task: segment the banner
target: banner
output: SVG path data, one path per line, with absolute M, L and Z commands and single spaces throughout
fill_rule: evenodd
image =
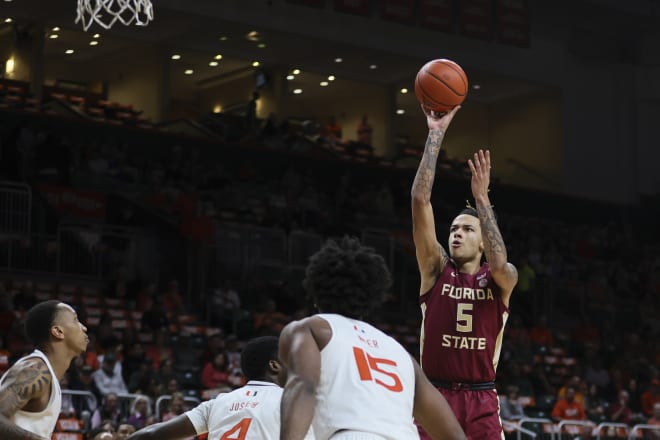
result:
M 397 22 L 405 24 L 412 24 L 415 19 L 415 0 L 382 0 L 381 7 L 381 17 L 385 20 Z
M 105 220 L 106 203 L 106 196 L 102 193 L 72 188 L 39 184 L 37 188 L 47 199 L 49 204 L 63 217 L 73 219 L 84 219 L 101 221 Z
M 459 28 L 462 35 L 479 39 L 488 40 L 492 38 L 492 23 L 493 13 L 491 0 L 460 0 L 459 15 Z
M 452 0 L 420 0 L 420 23 L 423 27 L 444 32 L 453 32 L 454 23 L 452 17 Z
M 365 16 L 370 14 L 370 0 L 335 0 L 334 5 L 336 11 L 350 13 L 358 15 L 365 15 Z
M 529 47 L 530 29 L 529 13 L 527 0 L 500 0 L 497 6 L 496 19 L 496 26 L 497 40 L 502 43 L 523 47 Z

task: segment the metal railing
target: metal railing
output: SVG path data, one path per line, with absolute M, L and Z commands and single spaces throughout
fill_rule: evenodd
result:
M 633 440 L 640 438 L 641 431 L 658 431 L 660 434 L 660 425 L 638 424 L 633 426 L 629 434 L 628 439 Z
M 557 439 L 560 440 L 562 439 L 562 435 L 566 430 L 566 433 L 570 435 L 572 434 L 579 435 L 582 433 L 586 432 L 586 429 L 593 430 L 596 426 L 596 424 L 590 421 L 580 420 L 562 420 L 556 425 L 556 429 Z M 574 432 L 570 432 L 571 430 L 572 427 Z
M 518 422 L 518 426 L 523 429 L 525 424 L 535 424 L 539 425 L 542 429 L 544 425 L 550 425 L 550 430 L 549 434 L 551 440 L 554 440 L 554 423 L 551 419 L 543 418 L 528 418 L 524 417 L 526 418 L 521 418 Z M 524 428 L 528 431 L 535 432 L 537 435 L 545 433 L 541 428 L 541 432 L 538 432 L 533 429 L 529 428 Z M 517 440 L 521 440 L 523 432 L 519 430 L 517 434 Z
M 19 236 L 25 236 L 29 235 L 31 226 L 32 192 L 30 187 L 27 184 L 7 181 L 0 181 L 0 235 Z
M 601 440 L 603 430 L 607 430 L 605 437 L 621 437 L 618 435 L 622 430 L 625 434 L 625 438 L 629 435 L 630 427 L 626 424 L 622 423 L 606 422 L 602 422 L 596 426 L 595 430 L 596 434 L 596 440 Z M 608 435 L 612 432 L 615 433 L 612 435 Z
M 155 416 L 157 421 L 159 422 L 162 420 L 161 409 L 161 404 L 168 401 L 172 401 L 172 395 L 163 395 L 158 397 L 155 403 Z M 184 402 L 192 403 L 194 407 L 201 403 L 201 400 L 195 397 L 189 396 L 184 396 Z

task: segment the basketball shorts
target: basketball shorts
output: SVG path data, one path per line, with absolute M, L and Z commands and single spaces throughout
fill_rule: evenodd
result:
M 496 390 L 449 390 L 442 388 L 438 388 L 448 402 L 464 432 L 468 440 L 503 440 L 503 432 L 499 412 L 499 402 Z M 427 435 L 419 425 L 417 425 L 421 440 L 431 440 L 431 437 Z

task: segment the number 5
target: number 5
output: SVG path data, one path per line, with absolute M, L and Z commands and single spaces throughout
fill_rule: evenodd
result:
M 472 332 L 472 315 L 467 311 L 471 312 L 473 309 L 473 303 L 458 303 L 456 331 L 465 333 Z
M 395 373 L 383 370 L 379 366 L 379 364 L 389 365 L 395 367 L 397 366 L 396 362 L 388 359 L 380 358 L 375 358 L 364 352 L 361 348 L 353 347 L 354 356 L 357 364 L 359 374 L 362 381 L 373 381 L 377 384 L 393 392 L 400 392 L 404 390 L 400 379 Z M 374 371 L 380 373 L 389 377 L 393 380 L 393 384 L 388 384 L 378 379 L 373 379 L 371 372 Z

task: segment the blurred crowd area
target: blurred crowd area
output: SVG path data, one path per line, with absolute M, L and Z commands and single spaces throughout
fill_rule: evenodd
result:
M 316 121 L 277 121 L 274 116 L 247 130 L 244 119 L 209 116 L 205 127 L 219 132 L 220 140 L 211 141 L 147 128 L 130 128 L 75 122 L 57 116 L 7 111 L 0 121 L 1 179 L 27 184 L 33 190 L 29 236 L 2 238 L 4 268 L 0 285 L 0 373 L 31 349 L 20 331 L 23 313 L 39 300 L 57 298 L 73 305 L 90 332 L 89 349 L 72 363 L 61 387 L 75 392 L 66 397 L 62 420 L 74 420 L 60 431 L 91 438 L 104 428 L 120 439 L 126 424 L 137 428 L 175 416 L 199 402 L 245 384 L 239 362 L 241 347 L 254 335 L 277 335 L 286 323 L 313 313 L 300 286 L 305 258 L 293 267 L 293 242 L 287 240 L 283 257 L 253 259 L 262 265 L 241 264 L 241 252 L 253 252 L 250 244 L 227 249 L 227 240 L 247 229 L 264 235 L 288 238 L 301 233 L 319 240 L 345 233 L 365 237 L 365 231 L 377 231 L 393 255 L 385 255 L 395 277 L 395 287 L 373 320 L 377 326 L 396 337 L 415 357 L 419 355 L 418 279 L 410 233 L 410 189 L 421 150 L 402 144 L 398 158 L 379 158 L 367 143 L 347 142 Z M 520 279 L 513 296 L 497 372 L 503 419 L 518 420 L 523 417 L 617 422 L 626 424 L 657 423 L 660 416 L 660 240 L 645 216 L 646 208 L 626 208 L 502 186 L 493 182 L 492 197 L 511 262 L 517 266 Z M 470 197 L 469 176 L 462 161 L 444 158 L 440 161 L 433 201 L 441 243 L 452 219 Z M 93 219 L 54 206 L 43 188 L 69 188 L 103 195 L 103 213 Z M 66 236 L 67 230 L 77 244 L 79 264 L 100 260 L 100 269 L 83 275 L 63 272 L 62 251 Z M 99 236 L 60 226 L 71 221 L 121 231 Z M 16 255 L 44 255 L 38 270 L 16 270 Z M 36 252 L 40 236 L 52 237 Z M 152 233 L 154 241 L 144 242 L 143 235 Z M 156 247 L 146 254 L 137 248 Z

